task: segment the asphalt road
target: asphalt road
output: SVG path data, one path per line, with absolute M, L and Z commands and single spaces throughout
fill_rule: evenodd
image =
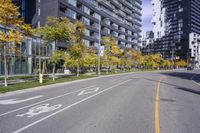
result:
M 0 133 L 200 133 L 200 83 L 200 76 L 197 71 L 183 71 L 157 72 L 152 72 L 125 74 L 108 77 L 104 77 L 67 84 L 54 85 L 46 87 L 42 89 L 30 91 L 24 91 L 20 93 L 6 94 L 0 96 Z

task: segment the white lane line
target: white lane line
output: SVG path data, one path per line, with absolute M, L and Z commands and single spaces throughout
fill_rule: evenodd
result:
M 200 84 L 193 80 L 199 73 L 198 73 L 194 75 L 189 79 L 192 80 L 196 85 L 200 86 Z
M 117 79 L 114 79 L 110 80 L 110 82 L 113 82 L 119 80 Z
M 5 105 L 16 104 L 28 101 L 32 100 L 43 97 L 43 95 L 38 95 L 40 96 L 37 96 L 25 99 L 20 100 L 16 100 L 19 98 L 14 99 L 0 100 L 0 104 Z
M 125 81 L 110 87 L 103 90 L 97 93 L 83 99 L 68 106 L 62 109 L 47 116 L 32 123 L 20 129 L 13 132 L 14 133 L 19 133 L 30 127 L 31 127 L 49 118 L 55 116 L 55 115 L 60 113 L 70 108 L 83 102 L 100 94 L 109 90 L 113 88 L 121 85 L 126 83 L 127 82 L 131 81 L 133 79 L 130 79 Z
M 79 92 L 79 91 L 83 91 L 81 90 L 94 87 L 97 85 L 92 85 L 94 86 L 90 86 L 85 88 L 80 89 L 76 91 L 71 92 L 60 95 L 59 95 L 55 97 L 50 98 L 36 103 L 22 107 L 14 110 L 9 111 L 5 113 L 0 114 L 0 117 L 4 116 L 8 114 L 10 114 L 23 109 L 34 106 L 35 105 L 46 102 L 52 100 L 62 97 L 64 97 L 64 96 Z

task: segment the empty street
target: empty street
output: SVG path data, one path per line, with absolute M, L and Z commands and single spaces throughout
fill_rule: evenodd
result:
M 199 133 L 200 129 L 200 109 L 199 105 L 200 101 L 200 91 L 198 71 L 182 71 L 154 72 L 132 73 L 126 74 L 103 77 L 72 82 L 73 83 L 64 83 L 26 91 L 20 91 L 12 93 L 2 94 L 0 97 L 0 133 Z

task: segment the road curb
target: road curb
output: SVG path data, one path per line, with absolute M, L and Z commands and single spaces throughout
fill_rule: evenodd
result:
M 18 94 L 20 94 L 34 91 L 38 90 L 42 90 L 52 88 L 50 87 L 55 87 L 63 85 L 66 85 L 76 83 L 86 81 L 97 79 L 103 78 L 116 76 L 121 75 L 127 75 L 137 73 L 151 73 L 160 72 L 164 72 L 162 71 L 142 71 L 138 72 L 130 72 L 118 74 L 104 75 L 97 77 L 82 79 L 71 81 L 67 81 L 62 83 L 58 83 L 47 85 L 41 86 L 30 88 L 19 90 L 14 91 L 10 92 L 8 92 L 0 94 L 0 98 L 13 95 Z M 163 71 L 165 72 L 174 71 L 172 70 L 165 70 L 167 71 Z
M 132 72 L 128 73 L 116 74 L 109 75 L 105 75 L 97 77 L 82 79 L 71 81 L 67 81 L 62 83 L 58 83 L 47 85 L 41 86 L 30 88 L 25 89 L 21 90 L 11 91 L 13 92 L 8 92 L 0 94 L 0 98 L 13 95 L 18 94 L 26 93 L 28 92 L 32 92 L 37 90 L 41 90 L 48 89 L 54 87 L 65 85 L 76 83 L 86 81 L 97 79 L 103 78 L 116 76 L 121 75 L 127 75 L 135 73 L 139 73 L 137 72 Z

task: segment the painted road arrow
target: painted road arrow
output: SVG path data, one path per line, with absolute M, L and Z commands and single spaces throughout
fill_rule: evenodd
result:
M 40 96 L 37 96 L 25 99 L 19 100 L 15 99 L 1 100 L 0 99 L 0 104 L 3 105 L 7 105 L 16 104 L 28 101 L 42 97 L 44 96 L 42 95 L 38 95 Z
M 98 88 L 91 88 L 93 89 L 88 89 L 81 91 L 78 95 L 78 96 L 92 93 L 96 92 L 100 89 Z

